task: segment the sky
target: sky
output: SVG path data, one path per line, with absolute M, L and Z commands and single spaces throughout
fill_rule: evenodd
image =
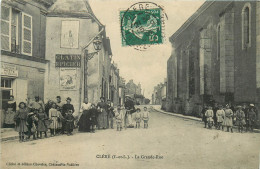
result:
M 139 51 L 131 47 L 123 47 L 121 43 L 121 37 L 120 22 L 119 11 L 128 9 L 133 4 L 142 1 L 132 0 L 88 0 L 95 15 L 106 28 L 106 35 L 110 38 L 112 51 L 113 55 L 113 60 L 118 66 L 120 72 L 120 76 L 124 78 L 127 82 L 132 78 L 136 84 L 141 83 L 142 88 L 142 92 L 146 98 L 151 99 L 154 87 L 158 84 L 165 81 L 164 80 L 167 76 L 167 61 L 171 54 L 172 49 L 169 41 L 169 37 L 177 31 L 180 27 L 205 1 L 199 0 L 185 0 L 153 0 L 151 1 L 163 7 L 168 17 L 165 24 L 165 40 L 163 44 L 159 45 L 153 45 L 149 47 L 146 51 Z

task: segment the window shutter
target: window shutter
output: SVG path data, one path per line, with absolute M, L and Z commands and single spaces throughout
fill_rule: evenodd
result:
M 11 28 L 10 30 L 11 25 L 11 21 L 10 23 L 11 17 L 11 8 L 6 6 L 1 6 L 1 49 L 4 50 L 10 51 L 11 47 L 11 42 L 10 44 L 11 38 L 10 33 L 11 35 Z
M 23 13 L 22 14 L 22 54 L 30 55 L 31 57 L 32 53 L 32 17 L 30 15 Z

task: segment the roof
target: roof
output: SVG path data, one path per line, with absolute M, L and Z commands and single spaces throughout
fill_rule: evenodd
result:
M 101 26 L 103 26 L 100 22 L 96 17 L 93 12 L 88 1 L 89 0 L 56 0 L 52 6 L 48 9 L 48 16 L 66 16 L 85 17 L 89 17 L 93 19 Z
M 192 16 L 188 18 L 182 26 L 169 38 L 170 42 L 173 42 L 175 38 L 177 38 L 179 35 L 180 34 L 191 24 L 196 20 L 196 18 L 200 16 L 200 14 L 204 12 L 208 7 L 212 5 L 215 1 L 205 1 L 200 7 Z

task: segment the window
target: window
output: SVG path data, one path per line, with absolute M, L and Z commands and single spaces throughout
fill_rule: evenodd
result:
M 10 40 L 11 42 L 11 38 L 10 33 L 11 35 L 10 28 L 10 24 L 11 12 L 11 8 L 6 6 L 1 6 L 1 38 L 2 48 L 0 49 L 5 50 L 6 50 L 10 51 L 11 45 Z
M 11 52 L 16 53 L 20 53 L 19 48 L 20 45 L 19 44 L 18 26 L 19 13 L 20 12 L 13 9 L 12 12 L 11 27 Z
M 25 54 L 32 55 L 32 18 L 31 16 L 24 13 L 22 13 L 22 53 Z
M 221 59 L 220 58 L 220 48 L 221 50 L 220 43 L 220 37 L 221 39 L 220 34 L 220 25 L 218 25 L 217 32 L 217 60 Z
M 243 8 L 242 11 L 242 49 L 245 49 L 251 46 L 251 7 L 250 3 L 246 3 Z
M 7 101 L 13 93 L 12 86 L 12 79 L 1 78 L 1 84 L 2 98 L 3 102 L 5 100 Z
M 32 56 L 32 17 L 29 15 L 21 12 L 15 9 L 8 6 L 2 5 L 1 8 L 1 38 L 2 46 L 1 50 L 10 51 L 13 53 L 20 53 Z M 21 23 L 23 24 L 18 24 Z M 21 44 L 22 41 L 22 46 Z

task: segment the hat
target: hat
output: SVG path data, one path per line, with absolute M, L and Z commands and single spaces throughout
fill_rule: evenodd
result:
M 241 108 L 243 107 L 239 105 L 238 107 L 237 105 L 237 108 Z
M 250 106 L 254 107 L 254 104 L 250 104 Z
M 70 100 L 71 102 L 71 98 L 69 97 L 65 100 Z
M 231 105 L 227 104 L 226 107 Z
M 100 98 L 101 99 L 105 99 L 102 95 Z

